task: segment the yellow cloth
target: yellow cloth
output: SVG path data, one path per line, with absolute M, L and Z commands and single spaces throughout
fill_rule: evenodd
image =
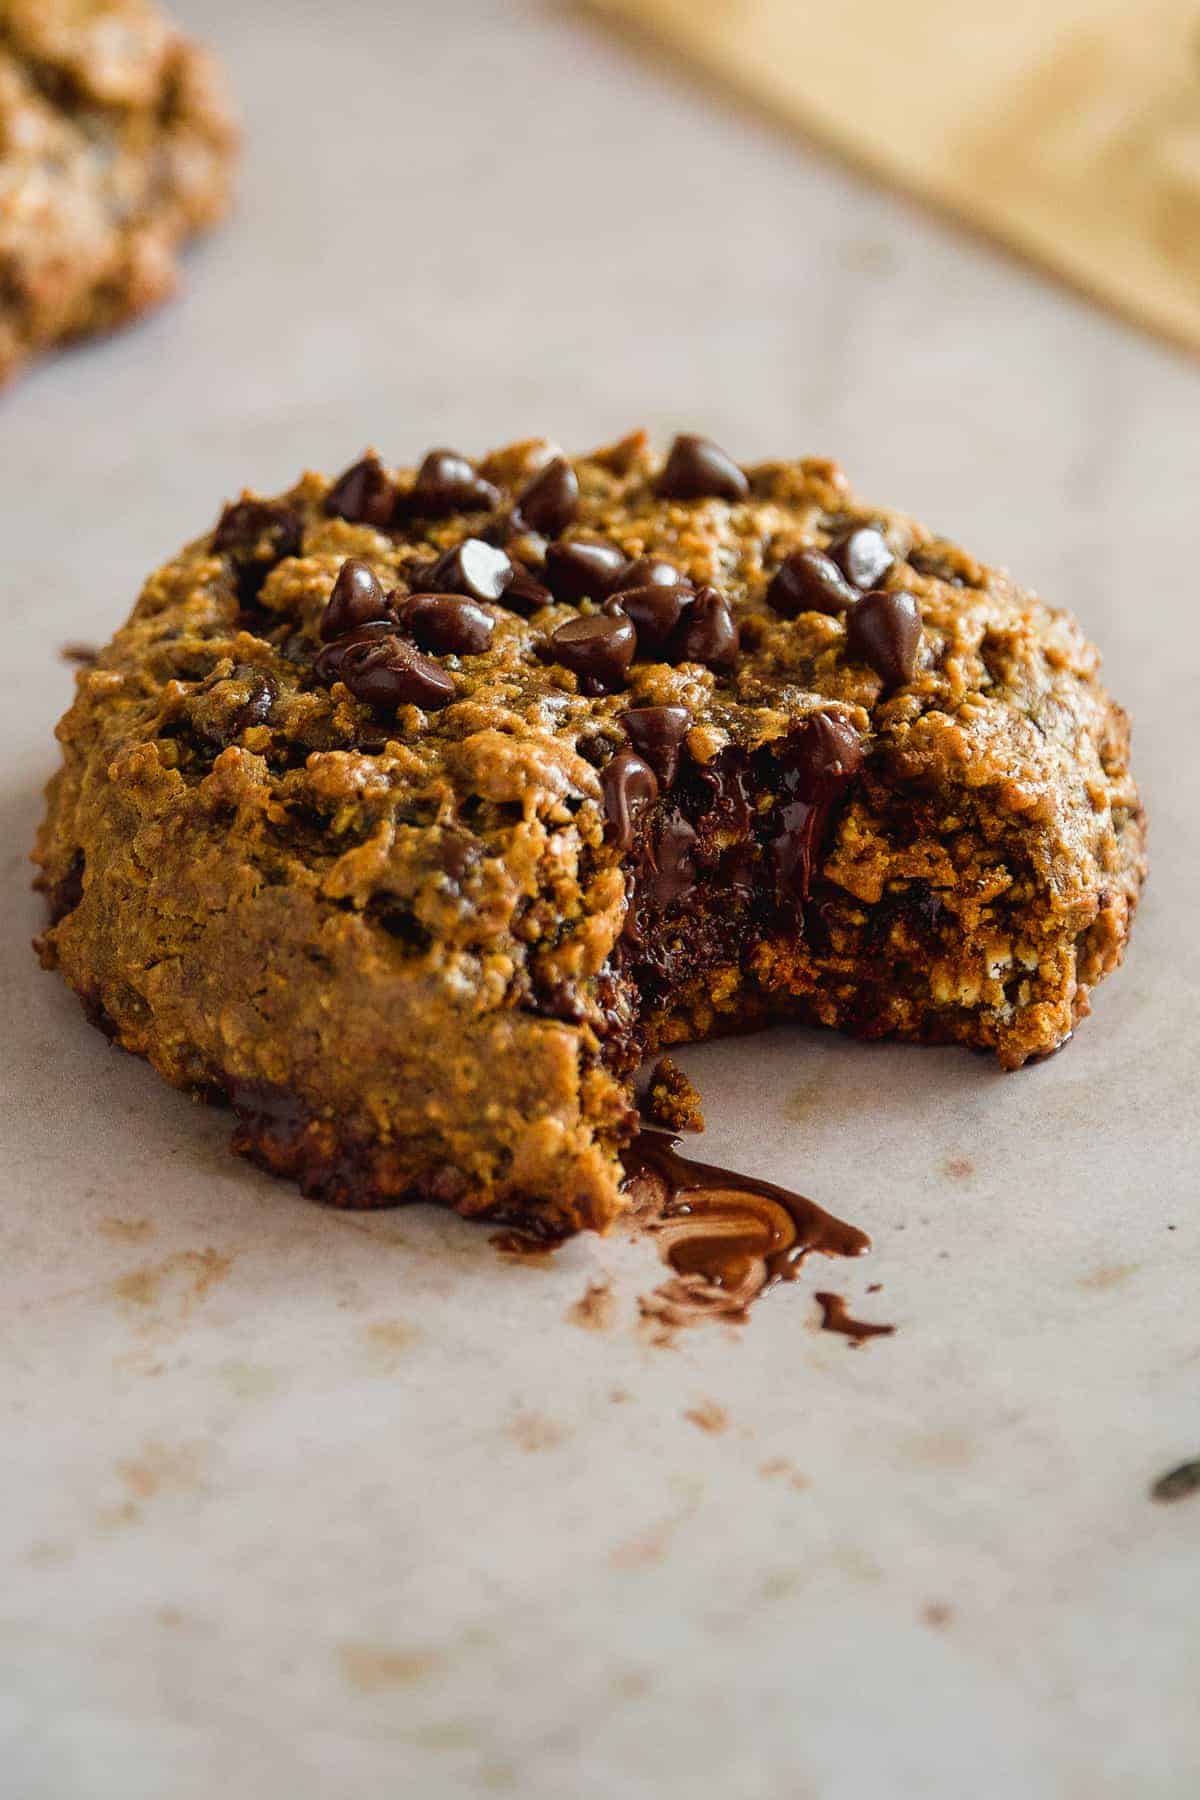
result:
M 639 26 L 876 171 L 995 234 L 1141 323 L 1200 350 L 1200 0 L 894 0 L 590 0 L 602 12 Z

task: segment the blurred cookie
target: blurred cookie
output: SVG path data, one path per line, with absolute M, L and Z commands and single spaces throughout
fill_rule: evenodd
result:
M 228 204 L 237 137 L 223 86 L 206 52 L 185 39 L 151 0 L 0 0 L 0 383 L 34 355 L 63 340 L 109 329 L 163 301 L 176 286 L 178 249 L 184 240 L 220 219 Z

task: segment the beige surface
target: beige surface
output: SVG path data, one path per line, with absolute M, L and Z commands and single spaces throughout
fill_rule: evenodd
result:
M 142 329 L 37 371 L 1 403 L 0 828 L 9 929 L 0 941 L 0 1352 L 4 1517 L 0 1575 L 0 1789 L 17 1800 L 477 1800 L 1193 1800 L 1199 1786 L 1200 1497 L 1161 1509 L 1146 1498 L 1151 1479 L 1200 1447 L 1196 1129 L 1200 836 L 1194 732 L 1200 661 L 1195 569 L 1197 371 L 1161 347 L 666 73 L 560 12 L 494 0 L 367 4 L 294 7 L 198 0 L 186 10 L 228 57 L 251 128 L 240 216 L 190 263 L 188 295 Z M 277 490 L 307 462 L 342 467 L 371 438 L 398 455 L 539 431 L 597 444 L 632 422 L 707 430 L 745 457 L 811 449 L 840 454 L 863 492 L 905 506 L 1074 608 L 1105 648 L 1109 682 L 1136 717 L 1135 757 L 1151 811 L 1153 874 L 1129 959 L 1063 1056 L 1012 1078 L 967 1055 L 855 1046 L 793 1031 L 690 1055 L 711 1119 L 703 1152 L 800 1185 L 874 1234 L 874 1256 L 770 1298 L 742 1341 L 699 1333 L 666 1352 L 638 1338 L 646 1249 L 581 1241 L 548 1269 L 499 1263 L 482 1234 L 428 1211 L 355 1219 L 323 1212 L 226 1155 L 227 1125 L 109 1049 L 26 948 L 37 921 L 24 858 L 70 680 L 56 646 L 108 631 L 144 574 L 248 480 Z M 817 1332 L 813 1292 L 830 1278 L 864 1313 L 901 1329 L 858 1353 Z M 603 1273 L 613 1282 L 612 1329 L 586 1332 L 567 1313 Z M 687 1417 L 713 1401 L 729 1416 L 716 1434 Z
M 1144 324 L 1200 349 L 1200 12 L 1191 0 L 1050 0 L 1042 6 L 1004 0 L 720 0 L 593 0 L 600 11 L 640 26 L 874 169 L 998 236 Z

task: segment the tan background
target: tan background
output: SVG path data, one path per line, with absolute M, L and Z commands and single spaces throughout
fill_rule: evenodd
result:
M 599 12 L 647 33 L 872 168 L 1010 243 L 1142 324 L 1200 351 L 1200 7 L 1187 0 L 939 0 L 593 0 Z
M 1200 1498 L 1159 1509 L 1146 1498 L 1151 1479 L 1200 1447 L 1196 1139 L 1198 944 L 1196 442 L 1200 373 L 1189 363 L 647 60 L 572 13 L 502 0 L 289 7 L 195 0 L 190 13 L 226 51 L 251 122 L 241 216 L 192 262 L 189 297 L 133 335 L 70 355 L 0 401 L 3 536 L 0 811 L 9 928 L 1 938 L 3 1566 L 0 1588 L 0 1787 L 23 1800 L 328 1800 L 361 1795 L 633 1800 L 1192 1800 L 1200 1785 L 1197 1726 Z M 441 440 L 474 448 L 537 429 L 590 445 L 633 424 L 707 429 L 741 455 L 837 452 L 865 493 L 910 508 L 1077 610 L 1105 647 L 1111 684 L 1136 715 L 1137 760 L 1153 813 L 1154 876 L 1130 959 L 1063 1057 L 1012 1078 L 969 1056 L 862 1047 L 792 1031 L 691 1055 L 711 1111 L 706 1153 L 800 1185 L 874 1233 L 875 1255 L 831 1283 L 899 1334 L 856 1353 L 814 1329 L 827 1267 L 767 1303 L 742 1341 L 698 1333 L 667 1352 L 640 1341 L 634 1307 L 651 1271 L 645 1247 L 577 1242 L 549 1270 L 501 1264 L 482 1234 L 429 1211 L 357 1219 L 323 1212 L 226 1156 L 227 1120 L 191 1106 L 106 1045 L 26 950 L 36 923 L 24 859 L 70 678 L 56 645 L 108 632 L 150 566 L 208 521 L 245 479 L 275 489 L 307 462 L 336 469 L 372 438 L 399 458 Z M 602 1271 L 615 1291 L 613 1329 L 584 1332 L 566 1314 Z M 717 1434 L 688 1418 L 713 1402 L 728 1416 Z

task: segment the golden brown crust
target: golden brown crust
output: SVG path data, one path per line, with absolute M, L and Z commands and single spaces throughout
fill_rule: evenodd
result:
M 139 0 L 0 0 L 0 383 L 32 356 L 61 340 L 114 327 L 168 297 L 177 282 L 176 250 L 183 240 L 216 222 L 227 209 L 236 136 L 222 82 L 206 53 L 179 34 L 156 5 Z
M 398 511 L 384 528 L 329 515 L 330 482 L 311 473 L 271 507 L 250 550 L 215 549 L 211 532 L 150 578 L 129 622 L 78 682 L 36 855 L 55 919 L 40 949 L 119 1039 L 177 1085 L 229 1094 L 242 1118 L 237 1145 L 327 1198 L 358 1205 L 428 1194 L 468 1212 L 510 1211 L 551 1229 L 607 1224 L 621 1208 L 617 1151 L 632 1129 L 631 1070 L 641 1051 L 786 1014 L 857 1032 L 993 1048 L 1006 1068 L 1055 1049 L 1087 1010 L 1089 990 L 1120 959 L 1144 871 L 1142 812 L 1128 767 L 1127 722 L 1099 685 L 1099 658 L 1075 624 L 898 514 L 861 509 L 835 465 L 814 460 L 750 469 L 747 499 L 665 500 L 656 489 L 662 462 L 639 437 L 575 463 L 580 508 L 565 537 L 600 536 L 631 557 L 652 550 L 727 597 L 742 628 L 742 650 L 731 670 L 638 658 L 622 691 L 592 697 L 544 645 L 550 630 L 593 607 L 554 602 L 529 615 L 492 603 L 493 641 L 483 654 L 440 657 L 456 696 L 439 712 L 404 704 L 386 717 L 313 674 L 320 619 L 346 557 L 364 558 L 388 587 L 406 593 L 431 555 L 473 533 L 502 531 L 515 495 L 553 452 L 539 441 L 492 454 L 477 471 L 504 491 L 483 512 L 433 519 L 412 514 L 413 470 L 387 470 Z M 624 709 L 666 703 L 689 711 L 683 770 L 663 806 L 688 807 L 713 858 L 687 906 L 654 917 L 650 960 L 621 936 L 640 849 L 621 850 L 605 814 L 601 773 L 626 740 Z M 764 597 L 783 556 L 860 520 L 879 521 L 898 560 L 883 585 L 916 596 L 923 627 L 913 678 L 890 689 L 848 640 L 846 618 L 810 610 L 784 619 Z M 861 735 L 865 760 L 821 842 L 808 896 L 783 905 L 767 880 L 762 820 L 778 819 L 787 749 L 815 715 Z M 752 796 L 744 818 L 700 814 L 733 768 Z M 538 573 L 546 544 L 509 521 L 510 548 Z M 755 870 L 747 900 L 728 875 L 735 852 Z

